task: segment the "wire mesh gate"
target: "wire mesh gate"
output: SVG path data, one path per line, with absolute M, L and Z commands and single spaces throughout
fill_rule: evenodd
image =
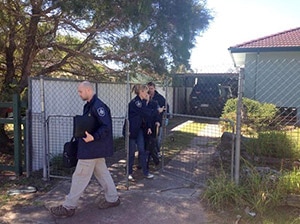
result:
M 48 117 L 47 122 L 47 132 L 46 136 L 47 136 L 46 140 L 47 150 L 46 155 L 47 153 L 47 165 L 48 177 L 63 178 L 70 178 L 74 171 L 76 167 L 70 168 L 64 168 L 62 159 L 63 157 L 62 152 L 63 154 L 63 147 L 65 142 L 70 141 L 73 134 L 73 116 L 61 115 L 53 115 Z M 113 123 L 113 129 L 117 131 L 121 131 L 123 126 L 124 117 L 112 117 Z
M 162 166 L 162 170 L 201 186 L 205 186 L 206 180 L 209 174 L 211 173 L 212 157 L 217 147 L 221 143 L 222 129 L 221 121 L 228 123 L 234 131 L 232 122 L 216 118 L 204 117 L 187 115 L 177 114 L 173 114 L 167 131 L 165 128 L 165 132 L 162 149 L 163 157 Z M 234 147 L 232 144 L 232 152 Z
M 163 142 L 161 163 L 162 171 L 168 172 L 199 185 L 204 185 L 211 168 L 211 158 L 217 146 L 220 142 L 220 138 L 222 134 L 220 122 L 219 118 L 195 116 L 179 114 L 171 114 L 169 120 L 169 124 L 164 127 L 164 138 Z M 47 161 L 47 177 L 64 178 L 70 178 L 75 168 L 64 168 L 62 164 L 62 153 L 64 143 L 71 140 L 73 128 L 73 116 L 67 115 L 49 115 L 46 120 L 47 131 L 46 135 Z M 113 126 L 114 132 L 121 132 L 123 125 L 124 117 L 113 117 Z M 125 176 L 125 172 L 121 174 Z M 126 160 L 125 155 L 123 160 Z

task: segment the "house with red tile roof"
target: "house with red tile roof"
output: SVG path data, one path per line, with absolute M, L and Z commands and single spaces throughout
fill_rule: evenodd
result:
M 232 57 L 235 67 L 244 67 L 244 96 L 248 98 L 257 100 L 261 102 L 272 103 L 279 107 L 287 107 L 291 113 L 298 113 L 296 117 L 300 118 L 300 27 L 294 29 L 288 30 L 246 42 L 233 46 L 228 49 Z

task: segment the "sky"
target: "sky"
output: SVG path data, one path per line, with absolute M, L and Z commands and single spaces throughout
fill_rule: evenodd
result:
M 212 10 L 212 12 L 214 19 L 206 30 L 196 39 L 197 41 L 195 48 L 191 52 L 190 64 L 194 72 L 224 72 L 233 67 L 233 63 L 228 48 L 249 41 L 295 28 L 300 27 L 300 0 L 207 0 L 207 7 Z

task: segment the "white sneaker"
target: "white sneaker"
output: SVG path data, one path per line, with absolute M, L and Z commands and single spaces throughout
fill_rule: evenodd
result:
M 133 181 L 133 176 L 132 175 L 128 175 L 128 180 Z
M 147 179 L 151 179 L 155 176 L 154 175 L 149 173 L 148 175 L 145 175 L 145 178 Z

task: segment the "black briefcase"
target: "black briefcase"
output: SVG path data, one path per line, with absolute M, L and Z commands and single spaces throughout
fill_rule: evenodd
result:
M 97 121 L 98 122 L 92 115 L 77 115 L 74 117 L 73 124 L 73 136 L 77 138 L 87 137 L 86 136 L 85 131 L 89 132 L 90 134 L 94 133 L 97 129 L 98 125 Z
M 78 141 L 73 137 L 70 142 L 66 142 L 64 145 L 63 154 L 63 166 L 66 168 L 71 168 L 76 166 L 77 164 L 78 159 L 77 159 Z

